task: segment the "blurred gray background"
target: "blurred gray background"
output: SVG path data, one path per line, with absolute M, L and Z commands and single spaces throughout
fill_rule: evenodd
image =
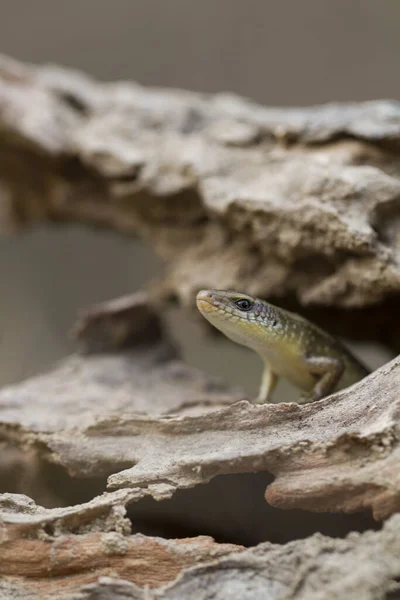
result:
M 92 0 L 63 2 L 51 0 L 0 0 L 0 51 L 19 59 L 37 63 L 52 62 L 84 70 L 103 80 L 132 79 L 146 85 L 179 87 L 206 92 L 232 91 L 269 105 L 303 105 L 334 101 L 357 101 L 379 98 L 399 98 L 400 4 L 399 0 L 352 0 L 305 0 L 301 2 L 260 0 L 202 0 L 197 2 L 184 0 Z M 135 290 L 159 272 L 160 265 L 150 251 L 137 242 L 109 233 L 69 226 L 55 229 L 40 228 L 0 242 L 0 275 L 2 284 L 0 302 L 0 384 L 11 383 L 43 369 L 72 350 L 67 334 L 79 308 Z M 191 323 L 179 333 L 185 356 L 189 362 L 212 372 L 219 372 L 233 383 L 242 384 L 249 393 L 255 393 L 261 368 L 256 357 L 225 340 L 206 341 Z M 373 368 L 390 358 L 384 350 L 362 346 L 356 349 Z M 177 316 L 172 314 L 169 321 L 173 324 Z

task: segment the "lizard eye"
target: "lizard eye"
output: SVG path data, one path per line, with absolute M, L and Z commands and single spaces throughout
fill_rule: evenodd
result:
M 248 312 L 246 311 L 248 311 L 253 307 L 254 303 L 247 299 L 243 298 L 236 301 L 235 300 L 235 304 L 240 310 Z

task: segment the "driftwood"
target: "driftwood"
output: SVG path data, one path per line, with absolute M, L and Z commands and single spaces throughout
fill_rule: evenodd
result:
M 25 496 L 2 495 L 2 560 L 0 566 L 0 597 L 47 598 L 86 600 L 93 599 L 145 599 L 218 598 L 237 597 L 248 599 L 269 597 L 273 598 L 322 600 L 326 598 L 386 598 L 396 598 L 399 591 L 400 518 L 392 517 L 381 531 L 350 535 L 345 539 L 336 540 L 317 534 L 304 540 L 295 541 L 282 546 L 266 542 L 248 550 L 229 544 L 216 544 L 212 539 L 202 536 L 192 539 L 168 540 L 128 534 L 129 529 L 119 508 L 124 494 L 115 493 L 102 501 L 98 499 L 80 507 L 48 510 L 40 509 Z M 85 523 L 89 532 L 69 533 L 72 528 Z M 142 589 L 146 586 L 151 589 L 151 594 Z
M 19 460 L 19 488 L 0 496 L 0 598 L 186 598 L 190 597 L 297 598 L 395 598 L 398 592 L 400 483 L 399 466 L 400 358 L 394 359 L 359 383 L 317 403 L 253 406 L 241 391 L 184 364 L 165 332 L 159 307 L 172 298 L 191 310 L 195 290 L 207 286 L 232 287 L 299 306 L 323 322 L 350 336 L 382 341 L 398 348 L 399 251 L 399 191 L 400 106 L 393 102 L 283 110 L 263 108 L 229 95 L 210 97 L 173 90 L 146 90 L 132 83 L 100 84 L 83 75 L 58 68 L 25 66 L 4 57 L 0 63 L 0 219 L 3 232 L 40 220 L 79 221 L 138 235 L 150 243 L 166 262 L 165 278 L 143 292 L 89 309 L 73 329 L 81 351 L 42 375 L 0 390 L 0 441 L 4 447 L 0 476 L 6 482 Z M 51 505 L 65 508 L 43 508 L 21 493 L 44 497 L 51 479 Z M 253 515 L 256 538 L 240 523 L 246 510 Z M 243 501 L 234 518 L 229 513 L 239 495 Z M 274 537 L 274 524 L 283 537 Z

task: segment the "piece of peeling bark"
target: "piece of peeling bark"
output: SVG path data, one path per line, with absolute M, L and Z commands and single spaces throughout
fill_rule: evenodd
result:
M 77 340 L 83 352 L 90 353 L 102 352 L 124 348 L 128 348 L 132 343 L 145 345 L 153 343 L 165 338 L 160 319 L 155 311 L 151 308 L 149 295 L 141 291 L 133 294 L 119 298 L 93 306 L 82 312 L 71 333 L 72 337 Z M 174 353 L 174 348 L 170 342 L 170 358 Z
M 35 598 L 70 598 L 71 593 L 103 576 L 119 577 L 138 586 L 154 588 L 174 581 L 181 571 L 191 566 L 213 561 L 243 547 L 232 544 L 218 544 L 205 535 L 190 539 L 168 540 L 136 534 L 131 536 L 129 521 L 124 518 L 124 503 L 127 493 L 117 493 L 95 499 L 85 505 L 60 509 L 42 509 L 27 497 L 8 494 L 0 495 L 0 598 L 23 597 L 22 590 L 28 591 Z M 4 596 L 4 588 L 10 590 L 13 586 L 20 594 Z
M 320 401 L 302 406 L 293 403 L 254 405 L 233 392 L 222 383 L 186 365 L 170 352 L 170 345 L 154 309 L 146 307 L 144 296 L 131 297 L 131 309 L 126 312 L 130 302 L 115 302 L 94 311 L 96 326 L 101 328 L 101 315 L 109 323 L 113 313 L 120 316 L 121 304 L 132 322 L 129 329 L 137 332 L 138 338 L 130 337 L 131 347 L 122 351 L 70 357 L 49 373 L 0 390 L 0 436 L 19 446 L 31 445 L 43 457 L 65 467 L 73 477 L 108 477 L 108 489 L 129 488 L 132 502 L 148 495 L 159 500 L 169 498 L 178 490 L 208 482 L 218 475 L 268 471 L 276 477 L 266 491 L 266 500 L 274 506 L 319 511 L 339 511 L 350 512 L 372 509 L 375 518 L 380 519 L 400 510 L 399 446 L 398 441 L 400 358 L 396 358 L 355 385 Z M 137 318 L 151 337 L 143 339 L 143 330 L 134 323 Z M 80 327 L 81 334 L 92 336 L 93 328 Z M 153 323 L 157 335 L 149 334 L 148 323 Z
M 229 597 L 234 593 L 245 599 L 269 596 L 272 600 L 322 600 L 326 597 L 356 599 L 363 598 L 380 599 L 389 591 L 399 591 L 398 576 L 400 569 L 400 518 L 395 514 L 379 532 L 367 531 L 361 534 L 352 533 L 344 539 L 334 539 L 318 534 L 282 545 L 267 542 L 246 550 L 233 544 L 218 544 L 206 536 L 189 539 L 169 540 L 141 535 L 131 535 L 123 506 L 130 495 L 126 489 L 94 499 L 81 506 L 51 509 L 39 508 L 30 498 L 9 494 L 0 495 L 0 599 L 45 600 L 56 597 L 61 600 L 104 600 L 120 598 L 154 599 L 209 598 L 212 594 L 216 599 Z
M 0 58 L 0 202 L 2 228 L 47 219 L 82 221 L 140 235 L 167 261 L 167 276 L 163 285 L 164 294 L 178 297 L 184 305 L 193 306 L 194 293 L 201 287 L 218 287 L 238 289 L 264 297 L 295 298 L 302 305 L 361 308 L 378 304 L 400 294 L 399 243 L 400 104 L 396 102 L 383 101 L 304 108 L 279 109 L 262 107 L 236 96 L 221 94 L 213 96 L 176 90 L 147 89 L 130 82 L 103 84 L 75 71 L 52 66 L 28 66 L 4 57 Z M 374 337 L 380 328 L 365 318 L 364 335 Z M 384 322 L 393 324 L 393 315 Z
M 140 235 L 167 261 L 167 276 L 157 292 L 160 298 L 173 296 L 190 306 L 198 287 L 233 287 L 264 296 L 335 308 L 376 306 L 376 319 L 360 318 L 365 338 L 376 339 L 382 328 L 395 338 L 398 331 L 397 306 L 400 287 L 399 254 L 399 169 L 400 109 L 398 103 L 382 102 L 303 109 L 265 109 L 231 96 L 207 96 L 172 90 L 148 90 L 130 83 L 100 84 L 78 73 L 54 67 L 31 67 L 3 58 L 0 65 L 0 225 L 3 230 L 40 220 L 79 221 Z M 283 508 L 303 508 L 313 511 L 372 511 L 378 520 L 399 511 L 398 441 L 400 364 L 399 357 L 349 389 L 311 405 L 253 406 L 223 383 L 183 364 L 152 310 L 136 297 L 132 303 L 102 306 L 86 314 L 75 332 L 89 355 L 72 356 L 50 372 L 0 391 L 0 439 L 17 447 L 35 449 L 41 459 L 54 462 L 77 478 L 107 477 L 110 491 L 88 503 L 101 531 L 114 532 L 116 509 L 121 527 L 127 526 L 122 513 L 147 496 L 162 500 L 221 475 L 268 471 L 276 476 L 266 493 L 267 502 Z M 365 539 L 367 548 L 380 547 L 379 533 L 350 538 L 349 545 L 329 541 L 337 550 L 337 597 L 346 597 L 348 578 L 373 598 L 389 589 L 399 571 L 382 546 L 382 563 L 357 551 L 351 540 Z M 314 580 L 315 562 L 311 561 L 283 593 L 288 597 L 317 597 L 328 574 L 322 562 Z M 63 512 L 47 530 L 69 532 L 76 522 L 79 535 L 93 535 L 92 515 L 85 524 L 76 519 L 75 507 L 69 507 L 70 522 Z M 131 584 L 108 581 L 84 594 L 107 598 L 117 584 L 120 594 L 147 594 Z M 260 584 L 263 595 L 271 580 L 246 569 L 246 560 L 239 565 L 238 584 L 246 573 Z M 183 595 L 193 582 L 186 573 L 167 593 Z M 398 557 L 396 520 L 391 520 L 384 531 Z M 285 546 L 276 567 L 278 575 L 285 569 Z M 351 335 L 355 319 L 354 310 L 344 326 Z M 222 566 L 222 575 L 230 586 L 233 572 Z M 214 580 L 211 570 L 204 575 L 211 586 Z M 312 541 L 299 544 L 301 554 Z M 245 578 L 242 590 L 253 589 Z M 354 549 L 356 562 L 348 560 Z
M 104 578 L 88 586 L 74 596 L 73 600 L 184 600 L 188 598 L 224 600 L 233 597 L 249 600 L 267 598 L 271 600 L 343 600 L 382 600 L 386 598 L 397 598 L 400 592 L 399 578 L 400 568 L 400 517 L 395 515 L 380 532 L 366 532 L 362 534 L 351 534 L 344 540 L 333 540 L 317 534 L 305 540 L 295 541 L 282 546 L 267 543 L 222 558 L 212 563 L 186 570 L 174 583 L 149 593 L 127 582 L 110 578 Z

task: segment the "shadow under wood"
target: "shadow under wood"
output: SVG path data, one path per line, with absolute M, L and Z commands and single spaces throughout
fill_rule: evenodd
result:
M 274 478 L 267 473 L 220 475 L 206 484 L 185 490 L 178 490 L 170 500 L 156 501 L 149 497 L 130 504 L 127 508 L 128 516 L 132 523 L 132 532 L 167 538 L 183 538 L 209 534 L 218 542 L 232 543 L 250 546 L 266 541 L 282 543 L 307 537 L 317 532 L 333 537 L 343 537 L 352 531 L 361 532 L 370 529 L 379 529 L 380 525 L 367 513 L 356 513 L 351 515 L 330 513 L 315 513 L 299 510 L 282 510 L 271 506 L 264 500 L 264 491 Z M 19 493 L 30 497 L 38 504 L 47 508 L 69 506 L 86 502 L 106 491 L 106 477 L 84 479 L 71 477 L 63 467 L 42 460 L 33 452 L 24 452 L 10 445 L 3 445 L 1 449 L 0 468 L 0 492 Z
M 197 486 L 190 489 L 177 491 L 171 499 L 159 502 L 148 497 L 128 506 L 128 515 L 132 522 L 133 533 L 141 533 L 169 538 L 180 538 L 201 535 L 210 535 L 218 542 L 239 544 L 250 546 L 266 541 L 283 544 L 289 541 L 304 538 L 318 532 L 333 537 L 343 537 L 353 531 L 361 532 L 370 529 L 379 529 L 380 525 L 367 513 L 355 513 L 351 515 L 330 513 L 315 513 L 299 510 L 282 510 L 268 505 L 264 499 L 265 488 L 273 481 L 273 476 L 267 473 L 256 473 L 252 474 L 226 475 L 217 476 L 207 484 Z
M 8 444 L 0 444 L 0 493 L 13 493 L 27 495 L 39 505 L 49 508 L 69 506 L 86 502 L 105 491 L 106 485 L 106 477 L 80 479 L 72 478 L 64 467 L 40 459 L 34 451 L 23 452 L 18 448 Z
M 335 336 L 342 337 L 350 341 L 365 342 L 380 344 L 392 351 L 394 357 L 400 350 L 400 324 L 397 318 L 400 295 L 396 294 L 374 305 L 356 308 L 343 308 L 315 305 L 306 306 L 300 305 L 294 296 L 282 298 L 268 298 L 270 302 L 288 310 L 295 312 L 310 320 L 328 331 Z

